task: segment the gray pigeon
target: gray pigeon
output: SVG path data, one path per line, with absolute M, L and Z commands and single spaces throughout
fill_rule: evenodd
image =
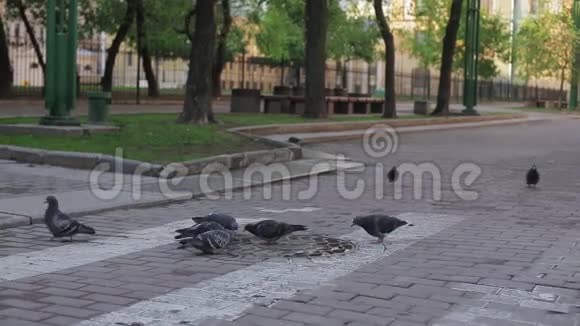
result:
M 45 203 L 48 203 L 48 207 L 45 212 L 44 221 L 54 238 L 70 237 L 70 241 L 72 241 L 72 237 L 77 234 L 94 234 L 96 233 L 94 229 L 78 222 L 59 210 L 59 205 L 57 199 L 53 196 L 47 196 Z
M 205 254 L 213 254 L 222 249 L 226 247 L 231 243 L 235 236 L 234 232 L 229 230 L 223 229 L 225 230 L 213 230 L 202 233 L 192 238 L 184 239 L 184 244 L 182 248 L 192 247 L 197 249 L 201 251 Z
M 386 215 L 374 214 L 376 215 L 360 216 L 354 218 L 351 226 L 357 225 L 361 227 L 370 235 L 378 238 L 378 243 L 382 243 L 386 251 L 386 247 L 384 244 L 384 240 L 387 234 L 391 233 L 398 228 L 407 225 L 412 226 L 412 224 L 408 224 L 408 222 L 401 220 L 397 218 Z
M 192 226 L 188 228 L 179 229 L 174 232 L 180 233 L 174 237 L 177 241 L 181 239 L 180 244 L 185 245 L 188 241 L 188 239 L 192 238 L 200 234 L 213 230 L 224 230 L 224 228 L 221 224 L 214 222 L 202 222 Z M 184 248 L 182 246 L 178 248 Z
M 225 229 L 234 231 L 238 231 L 239 226 L 235 218 L 229 215 L 221 213 L 211 213 L 203 217 L 193 217 L 192 220 L 197 223 L 208 222 L 215 222 L 222 225 Z
M 387 177 L 389 182 L 392 183 L 396 181 L 398 177 L 399 173 L 396 167 L 394 167 L 388 172 Z
M 526 180 L 527 186 L 536 186 L 538 183 L 540 179 L 540 176 L 535 165 L 533 165 L 528 171 L 526 175 Z
M 245 230 L 260 238 L 264 240 L 269 244 L 273 244 L 282 237 L 291 233 L 298 231 L 303 231 L 307 230 L 307 227 L 303 225 L 293 225 L 282 222 L 278 222 L 274 220 L 264 220 L 257 223 L 249 224 L 245 225 Z
M 288 138 L 288 142 L 296 144 L 298 144 L 302 143 L 302 139 L 292 136 Z

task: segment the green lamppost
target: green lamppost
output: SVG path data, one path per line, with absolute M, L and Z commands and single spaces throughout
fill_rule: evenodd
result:
M 465 43 L 466 41 L 464 76 L 464 90 L 463 103 L 465 107 L 464 114 L 478 115 L 478 112 L 474 108 L 477 104 L 477 74 L 479 46 L 479 32 L 480 0 L 468 0 L 467 4 L 466 27 Z
M 47 0 L 46 56 L 45 104 L 48 114 L 40 120 L 40 124 L 66 126 L 81 124 L 69 115 L 76 105 L 76 78 L 77 74 L 76 67 L 77 39 L 77 19 L 78 13 L 77 0 Z
M 574 111 L 577 107 L 578 101 L 578 84 L 580 69 L 580 46 L 578 36 L 574 34 L 573 43 L 574 50 L 574 55 L 572 59 L 571 85 L 570 90 L 569 109 Z M 574 0 L 572 12 L 574 22 L 575 26 L 575 31 L 580 30 L 580 0 Z

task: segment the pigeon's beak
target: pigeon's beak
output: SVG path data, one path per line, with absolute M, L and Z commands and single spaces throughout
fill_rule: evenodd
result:
M 407 224 L 407 226 L 410 226 L 408 227 L 413 226 L 414 226 L 414 224 Z
M 351 227 L 355 226 L 354 222 L 353 224 L 352 222 Z

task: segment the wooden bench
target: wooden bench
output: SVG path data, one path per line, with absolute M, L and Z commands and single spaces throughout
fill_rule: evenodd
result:
M 332 96 L 325 96 L 327 115 L 340 114 L 382 114 L 384 106 L 384 99 L 380 98 L 362 97 Z M 264 114 L 277 114 L 275 113 L 296 114 L 300 115 L 304 113 L 305 105 L 305 98 L 301 96 L 281 95 L 264 95 L 262 98 L 264 105 Z
M 353 97 L 331 96 L 327 96 L 326 99 L 327 115 L 340 114 L 382 114 L 384 106 L 384 99 L 380 98 L 364 97 Z

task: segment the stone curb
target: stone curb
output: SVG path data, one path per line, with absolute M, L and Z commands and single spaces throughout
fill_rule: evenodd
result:
M 301 124 L 273 125 L 257 126 L 233 128 L 231 131 L 236 131 L 255 136 L 294 133 L 306 133 L 329 132 L 346 131 L 366 129 L 379 124 L 385 124 L 391 127 L 411 127 L 461 123 L 476 122 L 485 122 L 501 120 L 523 119 L 528 117 L 528 113 L 515 113 L 511 114 L 507 114 L 483 116 L 473 116 L 440 118 L 417 119 L 399 120 L 380 120 L 368 121 L 346 122 L 305 123 Z
M 467 125 L 449 124 L 443 124 L 440 128 L 406 129 L 403 127 L 394 129 L 398 134 L 409 133 L 424 132 L 444 130 L 463 129 L 468 129 L 489 127 L 511 125 L 537 123 L 548 121 L 550 119 L 535 119 L 531 120 L 525 119 L 511 119 L 509 120 L 497 121 L 489 122 L 475 123 Z M 308 137 L 302 139 L 302 144 L 313 143 L 318 143 L 353 140 L 361 138 L 364 133 L 352 133 L 354 134 L 338 135 L 327 135 Z
M 96 168 L 103 171 L 119 171 L 125 174 L 137 174 L 154 177 L 165 178 L 172 178 L 176 176 L 184 176 L 234 169 L 243 168 L 255 163 L 266 164 L 281 163 L 302 158 L 302 152 L 301 147 L 280 142 L 263 139 L 262 142 L 280 147 L 270 150 L 263 150 L 221 155 L 183 162 L 178 162 L 162 165 L 94 153 L 54 151 L 7 145 L 0 145 L 0 159 L 41 165 L 43 164 L 78 169 L 90 170 Z

